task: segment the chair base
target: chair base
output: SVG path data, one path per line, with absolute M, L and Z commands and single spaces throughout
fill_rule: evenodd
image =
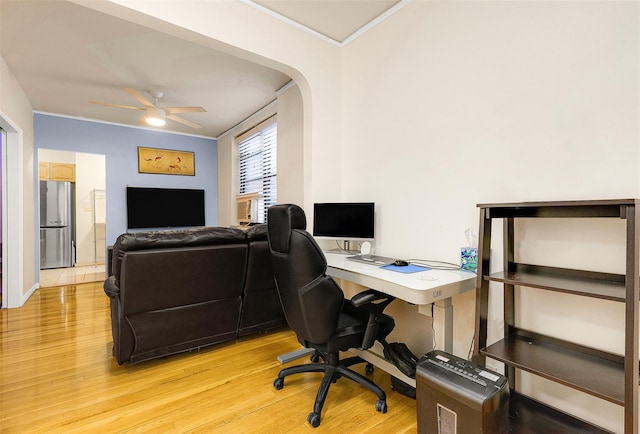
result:
M 292 374 L 314 372 L 323 372 L 324 375 L 319 387 L 314 405 L 313 411 L 308 415 L 308 422 L 314 427 L 319 426 L 321 413 L 330 385 L 336 382 L 340 377 L 345 377 L 365 387 L 376 395 L 378 398 L 376 405 L 376 411 L 383 413 L 387 412 L 386 394 L 378 385 L 362 375 L 348 368 L 356 363 L 363 363 L 366 361 L 358 357 L 351 357 L 340 361 L 338 353 L 331 353 L 327 355 L 325 363 L 313 363 L 288 367 L 281 370 L 274 382 L 274 387 L 279 390 L 284 387 L 284 378 Z M 369 373 L 373 371 L 372 365 L 367 364 L 366 372 Z

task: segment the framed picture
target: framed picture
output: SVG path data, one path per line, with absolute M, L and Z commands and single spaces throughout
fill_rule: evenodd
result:
M 195 176 L 195 159 L 194 152 L 160 149 L 154 148 L 138 147 L 138 165 L 139 173 L 158 174 L 186 175 Z

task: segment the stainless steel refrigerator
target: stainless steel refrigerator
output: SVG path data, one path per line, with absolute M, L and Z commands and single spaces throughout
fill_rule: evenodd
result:
M 40 181 L 40 269 L 60 268 L 73 266 L 75 261 L 74 246 L 74 220 L 75 208 L 74 199 L 75 195 L 73 182 Z

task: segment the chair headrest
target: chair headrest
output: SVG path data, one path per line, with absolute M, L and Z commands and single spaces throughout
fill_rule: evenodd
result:
M 289 250 L 289 243 L 292 230 L 306 230 L 306 216 L 302 208 L 294 204 L 283 204 L 273 206 L 268 209 L 268 233 L 269 243 L 273 251 L 286 254 Z

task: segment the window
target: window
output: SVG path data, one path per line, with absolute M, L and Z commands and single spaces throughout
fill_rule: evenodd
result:
M 274 116 L 238 137 L 239 147 L 239 194 L 258 193 L 258 212 L 254 222 L 265 223 L 267 219 L 267 209 L 277 203 L 277 187 L 276 183 L 277 173 L 277 124 Z

